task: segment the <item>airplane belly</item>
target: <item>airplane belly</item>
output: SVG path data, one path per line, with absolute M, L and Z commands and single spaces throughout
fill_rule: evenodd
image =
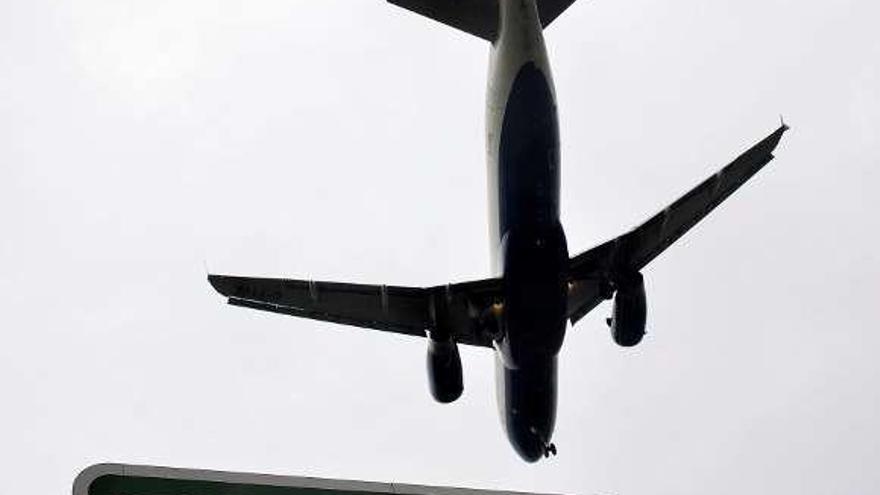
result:
M 566 277 L 568 258 L 567 242 L 561 225 L 557 222 L 550 226 L 518 226 L 506 232 L 502 243 L 504 308 L 502 318 L 501 338 L 497 345 L 508 367 L 517 368 L 535 361 L 545 361 L 558 353 L 562 345 L 566 328 L 567 296 Z
M 549 454 L 551 447 L 551 440 L 555 424 L 557 400 L 557 361 L 555 356 L 549 359 L 541 361 L 516 369 L 506 367 L 500 357 L 496 359 L 496 376 L 498 388 L 498 401 L 502 423 L 509 441 L 519 455 L 526 461 L 533 462 Z
M 548 227 L 558 222 L 560 181 L 559 166 L 559 140 L 556 108 L 547 79 L 534 63 L 529 62 L 521 68 L 513 84 L 501 128 L 498 157 L 498 193 L 499 199 L 498 226 L 501 237 L 512 228 L 525 227 Z

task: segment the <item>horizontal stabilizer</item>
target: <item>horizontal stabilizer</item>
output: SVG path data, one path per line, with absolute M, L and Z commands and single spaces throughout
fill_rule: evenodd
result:
M 498 0 L 387 0 L 391 3 L 439 22 L 458 29 L 491 42 L 496 39 L 498 30 Z
M 539 16 L 543 28 L 545 28 L 549 25 L 571 5 L 573 4 L 575 0 L 537 0 L 537 4 Z
M 495 41 L 498 35 L 500 14 L 498 0 L 388 0 L 388 2 L 491 42 Z M 575 0 L 536 0 L 538 12 L 542 27 L 546 27 L 571 5 Z

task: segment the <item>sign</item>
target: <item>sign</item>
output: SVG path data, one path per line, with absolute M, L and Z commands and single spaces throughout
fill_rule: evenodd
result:
M 359 495 L 363 494 L 378 495 L 540 495 L 531 493 L 389 483 L 245 473 L 120 464 L 97 464 L 84 469 L 74 481 L 73 495 Z

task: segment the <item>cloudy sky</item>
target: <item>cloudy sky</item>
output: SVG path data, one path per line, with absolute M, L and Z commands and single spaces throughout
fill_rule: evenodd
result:
M 876 493 L 880 488 L 880 364 L 878 353 L 880 130 L 880 6 L 868 0 L 813 2 L 789 0 L 577 1 L 546 33 L 560 107 L 563 171 L 563 219 L 572 253 L 588 248 L 639 223 L 777 127 L 780 113 L 792 127 L 771 165 L 646 270 L 650 333 L 638 348 L 623 351 L 612 343 L 602 321 L 610 309 L 604 304 L 569 332 L 562 354 L 556 459 L 525 465 L 509 446 L 496 419 L 491 353 L 464 348 L 465 394 L 455 405 L 436 405 L 427 394 L 423 341 L 227 307 L 205 282 L 205 271 L 423 286 L 485 277 L 489 266 L 483 124 L 488 48 L 483 42 L 376 0 L 74 1 L 4 0 L 0 4 L 0 440 L 0 492 L 22 494 L 67 493 L 75 475 L 89 464 L 105 461 L 578 494 Z

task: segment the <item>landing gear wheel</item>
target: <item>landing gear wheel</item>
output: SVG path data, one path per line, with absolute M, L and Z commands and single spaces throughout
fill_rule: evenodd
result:
M 558 455 L 557 454 L 557 450 L 555 444 L 551 443 L 550 442 L 549 449 L 550 453 L 554 456 Z
M 557 452 L 557 450 L 555 444 L 551 443 L 547 444 L 546 443 L 543 450 L 543 454 L 545 458 L 547 458 L 551 455 L 556 456 Z

